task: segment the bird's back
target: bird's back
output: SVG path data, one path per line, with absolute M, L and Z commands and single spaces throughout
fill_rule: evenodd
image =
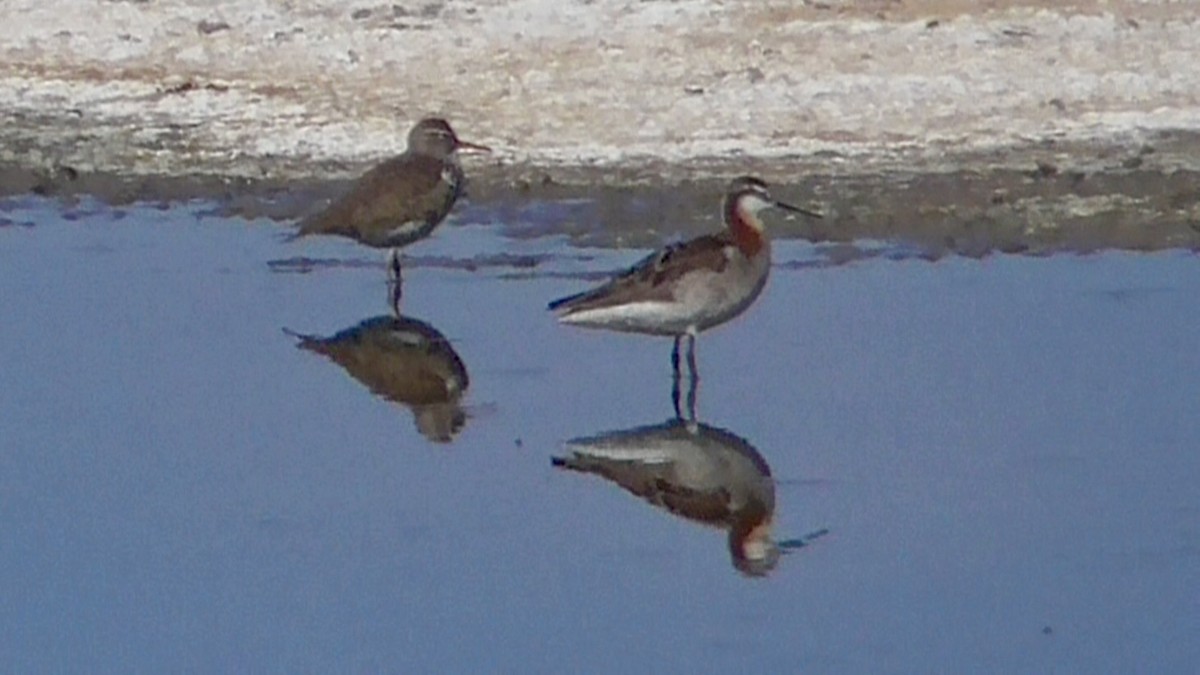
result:
M 462 191 L 462 170 L 455 163 L 424 155 L 406 153 L 377 165 L 361 177 L 348 192 L 323 211 L 304 221 L 299 228 L 298 236 L 313 234 L 331 234 L 350 237 L 370 246 L 383 248 L 404 246 L 428 235 L 446 216 Z
M 753 256 L 744 255 L 727 231 L 697 238 L 658 251 L 598 288 L 552 302 L 548 307 L 559 314 L 561 321 L 580 325 L 655 334 L 678 335 L 694 327 L 702 330 L 735 317 L 753 302 L 764 286 L 769 268 L 769 246 L 765 246 Z

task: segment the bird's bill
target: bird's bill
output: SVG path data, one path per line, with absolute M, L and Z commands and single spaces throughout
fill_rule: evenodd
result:
M 777 542 L 777 546 L 783 555 L 789 554 L 807 546 L 814 540 L 823 536 L 830 532 L 826 527 L 798 538 L 790 539 Z
M 819 219 L 823 218 L 823 214 L 818 212 L 806 209 L 780 201 L 775 201 L 774 205 L 779 208 L 789 211 L 802 214 L 810 217 Z
M 491 153 L 492 149 L 487 146 L 459 140 L 456 141 L 456 149 L 459 151 L 486 153 Z

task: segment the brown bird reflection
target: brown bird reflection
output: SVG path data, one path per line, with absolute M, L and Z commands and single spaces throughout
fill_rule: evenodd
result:
M 339 365 L 376 395 L 411 408 L 417 429 L 429 440 L 440 443 L 450 442 L 465 424 L 466 414 L 460 402 L 470 382 L 464 363 L 445 337 L 429 324 L 411 317 L 386 315 L 367 319 L 330 337 L 325 338 L 288 332 L 299 340 L 299 347 L 325 356 Z
M 804 545 L 800 540 L 777 543 L 772 539 L 772 522 L 775 506 L 775 485 L 769 466 L 761 454 L 744 439 L 726 430 L 677 417 L 661 424 L 613 431 L 566 441 L 568 456 L 552 458 L 552 464 L 562 469 L 599 475 L 652 504 L 685 519 L 728 530 L 728 545 L 732 565 L 747 576 L 765 576 L 775 568 L 781 552 Z

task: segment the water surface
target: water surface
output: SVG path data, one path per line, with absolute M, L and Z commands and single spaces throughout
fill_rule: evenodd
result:
M 653 508 L 608 480 L 553 468 L 568 439 L 663 423 L 671 417 L 669 341 L 575 330 L 555 325 L 544 303 L 589 284 L 583 277 L 633 262 L 642 250 L 569 249 L 560 237 L 506 239 L 484 210 L 418 247 L 406 280 L 404 314 L 442 336 L 469 376 L 453 403 L 462 418 L 434 435 L 419 423 L 422 403 L 385 393 L 333 359 L 300 347 L 294 333 L 330 337 L 385 313 L 382 255 L 336 239 L 286 244 L 276 223 L 219 218 L 209 203 L 115 209 L 87 200 L 70 207 L 30 197 L 6 200 L 0 236 L 0 666 L 4 671 L 331 670 L 635 670 L 1184 672 L 1200 661 L 1200 431 L 1199 268 L 1189 252 L 922 260 L 898 254 L 830 267 L 811 245 L 781 241 L 771 284 L 747 316 L 700 338 L 699 419 L 753 446 L 775 482 L 775 534 L 781 539 L 829 530 L 758 579 L 737 573 L 723 533 Z

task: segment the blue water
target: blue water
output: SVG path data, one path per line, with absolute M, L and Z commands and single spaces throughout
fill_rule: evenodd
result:
M 218 218 L 205 203 L 118 211 L 88 201 L 67 211 L 55 202 L 17 198 L 1 209 L 0 270 L 0 672 L 308 671 L 411 672 L 419 670 L 560 671 L 1019 672 L 1191 672 L 1200 661 L 1200 288 L 1200 263 L 1185 253 L 892 261 L 880 258 L 839 267 L 778 268 L 756 308 L 700 339 L 699 418 L 747 440 L 769 464 L 776 481 L 776 534 L 783 538 L 829 529 L 762 579 L 745 578 L 731 566 L 724 533 L 675 518 L 596 477 L 560 472 L 549 461 L 569 438 L 665 421 L 670 415 L 669 341 L 575 330 L 556 325 L 543 305 L 588 283 L 570 275 L 617 268 L 642 251 L 568 251 L 557 238 L 505 240 L 486 224 L 445 227 L 413 253 L 470 257 L 482 249 L 561 254 L 533 269 L 416 267 L 406 278 L 404 312 L 444 334 L 470 375 L 465 423 L 446 444 L 419 433 L 411 407 L 378 397 L 331 360 L 303 350 L 282 329 L 329 336 L 386 310 L 381 254 L 336 239 L 284 244 L 278 224 Z M 290 274 L 268 264 L 294 255 L 361 262 Z M 812 256 L 806 244 L 781 242 L 779 263 Z

